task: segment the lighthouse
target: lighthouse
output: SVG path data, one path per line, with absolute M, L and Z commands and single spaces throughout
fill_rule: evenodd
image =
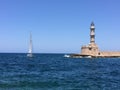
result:
M 90 43 L 87 45 L 82 46 L 81 49 L 81 55 L 84 56 L 82 55 L 89 56 L 94 56 L 94 57 L 98 56 L 99 52 L 99 49 L 96 43 L 95 42 L 95 26 L 93 22 L 92 22 L 90 26 Z
M 92 21 L 90 28 L 90 44 L 95 44 L 95 26 L 93 22 Z
M 95 42 L 95 26 L 93 22 L 92 22 L 90 26 L 90 43 L 87 45 L 83 45 L 81 48 L 81 53 L 79 54 L 73 54 L 69 57 L 80 58 L 98 58 L 96 57 L 105 58 L 114 58 L 118 57 L 116 58 L 120 57 L 120 51 L 117 52 L 113 51 L 100 51 L 97 44 Z

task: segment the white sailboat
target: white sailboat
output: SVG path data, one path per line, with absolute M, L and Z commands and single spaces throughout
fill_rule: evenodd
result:
M 27 57 L 33 57 L 32 50 L 32 34 L 30 32 L 30 39 L 29 48 L 28 52 Z

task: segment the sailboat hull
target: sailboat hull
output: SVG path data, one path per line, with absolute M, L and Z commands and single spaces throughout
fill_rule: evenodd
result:
M 27 56 L 28 57 L 33 57 L 32 53 L 28 53 Z

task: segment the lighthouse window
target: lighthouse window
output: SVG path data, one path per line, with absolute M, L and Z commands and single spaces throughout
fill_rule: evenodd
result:
M 97 54 L 100 55 L 100 52 Z
M 89 48 L 89 50 L 92 50 L 92 48 Z

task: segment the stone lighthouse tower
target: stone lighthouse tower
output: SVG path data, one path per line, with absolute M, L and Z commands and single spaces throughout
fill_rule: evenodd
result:
M 93 22 L 92 21 L 90 28 L 90 44 L 95 44 L 95 26 Z
M 98 47 L 96 43 L 95 42 L 95 26 L 93 22 L 92 22 L 90 26 L 90 43 L 86 45 L 83 45 L 81 48 L 81 53 L 79 54 L 74 54 L 70 55 L 70 57 L 81 58 L 85 58 L 83 57 L 87 58 L 85 57 L 90 58 L 95 58 L 99 57 L 104 58 L 102 57 L 109 58 L 114 58 L 118 57 L 116 58 L 120 57 L 120 52 L 110 52 L 112 51 L 108 52 L 104 51 L 101 52 Z
M 81 54 L 83 55 L 90 56 L 94 56 L 94 57 L 98 56 L 99 52 L 99 50 L 97 44 L 95 42 L 95 26 L 93 22 L 92 22 L 90 26 L 90 43 L 87 45 L 82 46 L 81 49 Z

